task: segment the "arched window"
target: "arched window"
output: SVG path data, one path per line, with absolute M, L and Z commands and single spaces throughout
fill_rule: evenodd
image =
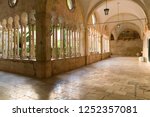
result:
M 67 0 L 67 6 L 70 11 L 71 9 L 71 11 L 75 9 L 75 0 Z
M 10 7 L 15 7 L 17 5 L 18 1 L 19 0 L 8 0 L 8 3 Z
M 96 17 L 94 13 L 92 16 L 92 24 L 96 24 Z

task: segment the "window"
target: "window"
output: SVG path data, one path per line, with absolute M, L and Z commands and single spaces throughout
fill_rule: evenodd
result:
M 95 25 L 96 23 L 96 17 L 94 13 L 92 16 L 92 24 Z
M 81 56 L 80 51 L 80 43 L 81 45 L 80 38 L 80 30 L 79 30 L 75 28 L 68 28 L 61 26 L 59 24 L 55 26 L 52 26 L 51 44 L 52 56 L 52 60 L 54 60 L 68 58 L 78 57 Z
M 15 7 L 17 5 L 18 1 L 19 0 L 8 0 L 8 5 L 11 7 Z
M 111 52 L 110 51 L 110 42 L 105 36 L 103 39 L 103 53 Z
M 95 28 L 91 27 L 89 27 L 88 32 L 88 36 L 90 51 L 89 49 L 90 53 L 101 53 L 101 35 Z
M 35 60 L 35 56 L 36 42 L 36 23 L 32 24 L 27 21 L 25 26 L 25 22 L 19 22 L 20 17 L 17 14 L 14 19 L 11 17 L 8 18 L 8 23 L 6 19 L 3 19 L 2 24 L 0 27 L 0 53 L 2 58 L 5 59 L 21 59 L 28 60 L 30 59 Z M 26 18 L 28 18 L 28 14 L 27 13 L 23 13 Z M 14 21 L 14 24 L 11 22 Z M 12 26 L 13 25 L 15 26 Z
M 67 0 L 67 6 L 70 11 L 71 9 L 71 11 L 75 9 L 75 0 Z

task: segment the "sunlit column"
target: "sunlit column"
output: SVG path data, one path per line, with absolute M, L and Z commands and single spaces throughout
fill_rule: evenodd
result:
M 8 47 L 7 51 L 8 55 L 7 58 L 11 58 L 13 53 L 13 46 L 12 48 L 13 44 L 13 40 L 12 36 L 13 38 L 12 32 L 12 28 L 13 18 L 11 16 L 8 20 L 8 25 L 7 23 L 8 27 Z
M 20 57 L 19 52 L 19 33 L 20 23 L 19 22 L 20 18 L 17 14 L 14 18 L 14 50 L 13 55 L 14 59 L 17 58 L 19 58 Z
M 74 30 L 72 26 L 71 33 L 71 57 L 74 57 L 74 41 L 73 30 Z
M 67 25 L 66 36 L 66 54 L 68 58 L 69 56 L 69 29 Z
M 6 50 L 7 46 L 6 48 L 6 43 L 7 37 L 6 39 L 7 26 L 6 28 L 7 20 L 5 19 L 3 19 L 2 24 L 2 58 L 6 58 L 7 56 L 7 51 L 6 53 L 7 49 Z
M 91 27 L 90 36 L 90 42 L 91 48 L 91 52 L 93 52 L 93 32 Z
M 55 29 L 55 57 L 57 61 L 58 58 L 58 26 L 56 26 Z
M 29 44 L 30 52 L 29 53 L 29 57 L 30 59 L 34 59 L 35 57 L 35 35 L 36 21 L 35 14 L 35 10 L 32 10 L 29 14 L 29 38 L 30 36 Z
M 59 29 L 60 27 L 60 35 L 59 33 L 60 39 L 60 47 L 59 54 L 60 58 L 64 58 L 64 50 L 63 45 L 64 41 L 63 43 L 64 39 L 64 18 L 60 16 L 58 17 L 58 21 L 60 25 Z
M 21 57 L 22 59 L 26 59 L 27 57 L 26 43 L 26 35 L 27 31 L 26 30 L 28 22 L 28 17 L 27 13 L 23 12 L 25 13 L 22 13 L 21 18 Z
M 61 58 L 63 58 L 63 27 L 61 23 L 60 25 L 60 33 L 59 31 L 60 35 L 59 33 L 60 39 L 60 43 L 59 56 Z
M 69 57 L 69 29 L 67 25 L 66 30 L 66 57 Z
M 63 24 L 62 29 L 62 57 L 64 60 L 66 56 L 65 53 L 66 52 L 65 47 L 66 40 L 65 39 L 66 34 L 65 33 L 65 26 Z
M 52 55 L 52 59 L 55 59 L 55 50 L 54 52 L 55 44 L 55 26 L 53 24 L 52 29 L 52 30 L 51 34 L 52 32 L 51 37 L 51 47 Z
M 2 45 L 2 29 L 3 29 L 0 21 L 0 36 L 1 40 L 0 44 L 1 48 L 0 46 L 1 52 L 1 58 L 2 56 L 2 50 L 3 52 Z
M 57 16 L 55 12 L 52 12 L 51 25 L 51 47 L 52 55 L 52 59 L 57 59 L 57 54 L 56 56 L 57 52 L 56 48 L 57 42 L 56 44 L 57 32 L 57 25 L 58 21 L 57 20 Z
M 69 27 L 69 34 L 68 32 L 69 40 L 69 58 L 71 58 L 71 27 Z
M 98 32 L 96 32 L 96 51 L 98 54 Z
M 76 47 L 77 49 L 76 44 L 76 38 L 77 40 L 76 32 L 77 28 L 75 26 L 74 30 L 74 34 L 73 32 L 74 38 L 74 54 L 75 58 L 77 56 Z

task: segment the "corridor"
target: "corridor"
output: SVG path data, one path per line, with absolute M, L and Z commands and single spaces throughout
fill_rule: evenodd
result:
M 79 100 L 77 99 L 86 100 L 106 100 L 111 99 L 111 100 L 142 99 L 150 99 L 150 85 L 149 87 L 150 81 L 150 66 L 149 64 L 138 62 L 138 58 L 128 57 L 114 57 L 109 59 L 98 62 L 88 66 L 66 73 L 57 76 L 44 80 L 38 80 L 31 78 L 3 72 L 0 72 L 0 99 L 17 100 L 47 100 L 51 99 L 62 100 Z

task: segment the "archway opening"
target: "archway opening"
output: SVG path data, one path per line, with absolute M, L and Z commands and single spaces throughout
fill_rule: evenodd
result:
M 143 41 L 141 40 L 140 35 L 137 31 L 131 29 L 127 29 L 123 31 L 122 31 L 119 35 L 117 39 L 118 40 L 112 40 L 110 41 L 111 45 L 111 51 L 113 55 L 126 56 L 130 56 L 134 57 L 137 56 L 141 56 L 142 54 L 143 45 Z

